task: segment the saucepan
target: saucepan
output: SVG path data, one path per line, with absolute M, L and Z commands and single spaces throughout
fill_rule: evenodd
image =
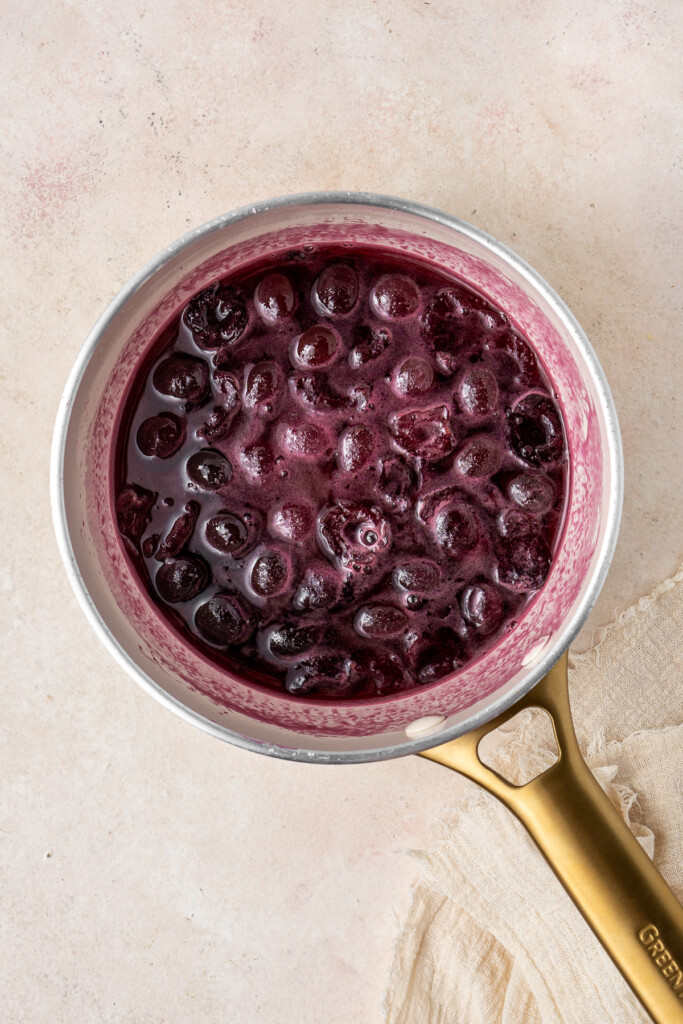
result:
M 616 413 L 602 369 L 582 329 L 550 286 L 516 255 L 479 230 L 447 214 L 407 201 L 371 194 L 341 192 L 290 196 L 233 211 L 191 232 L 159 254 L 124 287 L 95 325 L 69 378 L 58 415 L 52 458 L 52 499 L 57 536 L 69 578 L 91 624 L 112 655 L 145 690 L 178 715 L 216 737 L 265 755 L 314 763 L 350 764 L 417 753 L 464 774 L 492 792 L 521 820 L 647 1010 L 658 1023 L 683 1020 L 683 910 L 582 762 L 572 725 L 567 690 L 567 648 L 585 620 L 605 578 L 616 541 L 621 507 L 623 471 Z M 483 657 L 441 682 L 389 697 L 358 701 L 304 700 L 246 683 L 184 644 L 167 620 L 157 614 L 121 543 L 115 523 L 112 498 L 115 426 L 135 373 L 155 337 L 201 287 L 266 255 L 332 244 L 383 249 L 429 261 L 490 297 L 531 341 L 545 367 L 562 408 L 570 454 L 569 489 L 564 525 L 547 581 L 518 624 Z M 480 759 L 481 739 L 523 708 L 541 707 L 551 717 L 559 751 L 557 763 L 524 785 L 513 785 Z

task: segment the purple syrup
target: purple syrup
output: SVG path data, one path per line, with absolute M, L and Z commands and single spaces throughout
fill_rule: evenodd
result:
M 462 284 L 418 263 L 373 251 L 292 252 L 287 259 L 217 283 L 196 296 L 154 346 L 152 358 L 141 370 L 119 428 L 116 504 L 119 527 L 137 569 L 161 611 L 212 659 L 250 680 L 298 695 L 320 698 L 377 697 L 435 682 L 480 656 L 516 624 L 547 577 L 564 508 L 567 452 L 560 412 L 533 350 L 500 310 Z

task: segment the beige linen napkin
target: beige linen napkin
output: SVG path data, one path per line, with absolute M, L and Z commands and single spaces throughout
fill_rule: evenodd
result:
M 418 854 L 422 869 L 407 920 L 397 943 L 385 1004 L 386 1024 L 646 1024 L 650 1020 L 520 824 L 498 801 L 472 784 L 450 813 L 439 842 Z M 570 695 L 579 742 L 590 768 L 677 896 L 683 902 L 683 570 L 603 630 L 594 649 L 571 660 Z M 495 754 L 498 769 L 551 764 L 552 756 L 539 740 L 533 713 L 523 712 Z

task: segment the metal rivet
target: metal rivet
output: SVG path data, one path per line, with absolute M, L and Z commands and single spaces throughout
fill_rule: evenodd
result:
M 411 722 L 405 729 L 406 736 L 413 738 L 424 735 L 437 730 L 445 721 L 445 716 L 425 716 Z

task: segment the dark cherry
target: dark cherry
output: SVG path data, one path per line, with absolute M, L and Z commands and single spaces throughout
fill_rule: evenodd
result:
M 494 631 L 501 623 L 504 612 L 504 602 L 499 592 L 487 582 L 465 588 L 461 596 L 460 603 L 464 619 L 473 626 L 480 634 L 488 634 Z
M 315 518 L 315 513 L 312 507 L 306 504 L 290 502 L 284 502 L 269 511 L 269 526 L 271 533 L 280 538 L 290 542 L 303 541 L 312 531 Z
M 454 503 L 448 506 L 437 515 L 435 530 L 437 542 L 449 555 L 455 558 L 461 558 L 475 547 L 479 539 L 479 527 L 475 514 L 467 505 L 460 503 Z
M 540 514 L 547 512 L 554 505 L 555 495 L 555 488 L 551 480 L 543 474 L 520 474 L 510 481 L 508 488 L 508 495 L 520 508 L 531 513 Z
M 166 537 L 156 552 L 156 559 L 163 562 L 167 559 L 176 557 L 190 541 L 193 535 L 200 509 L 198 501 L 191 501 L 186 504 L 184 512 L 175 520 Z
M 209 581 L 210 575 L 207 565 L 200 558 L 189 556 L 175 558 L 170 558 L 162 564 L 155 576 L 155 584 L 158 592 L 162 599 L 169 603 L 177 603 L 187 601 L 195 597 L 205 588 Z
M 245 553 L 248 549 L 253 538 L 253 532 L 242 518 L 236 514 L 228 511 L 224 511 L 214 516 L 206 522 L 205 534 L 208 544 L 214 549 L 222 553 L 237 556 Z
M 173 354 L 159 363 L 153 373 L 153 384 L 156 390 L 161 394 L 195 404 L 201 403 L 209 393 L 209 370 L 207 365 L 203 360 L 182 354 Z
M 387 508 L 396 514 L 400 515 L 406 512 L 419 489 L 420 483 L 419 474 L 400 457 L 389 457 L 381 460 L 381 470 L 376 490 L 381 501 Z
M 466 369 L 460 379 L 457 392 L 461 408 L 465 414 L 473 419 L 483 419 L 491 415 L 495 410 L 498 402 L 499 394 L 497 379 L 491 370 L 481 365 L 473 365 Z
M 282 387 L 282 372 L 276 363 L 264 361 L 251 367 L 247 376 L 245 388 L 245 405 L 253 407 L 272 402 L 276 398 Z
M 396 693 L 405 688 L 406 682 L 410 682 L 410 676 L 406 669 L 404 662 L 399 655 L 386 651 L 380 647 L 371 647 L 357 650 L 353 652 L 351 674 L 358 684 L 373 695 L 380 696 L 386 696 Z
M 120 532 L 134 542 L 139 541 L 151 517 L 151 511 L 157 499 L 157 494 L 135 485 L 130 485 L 121 490 L 116 500 L 116 507 L 117 521 Z
M 400 591 L 421 594 L 428 594 L 433 592 L 438 588 L 441 577 L 439 566 L 434 562 L 425 559 L 411 558 L 399 562 L 393 570 L 392 579 L 395 587 Z
M 290 576 L 290 567 L 287 559 L 280 551 L 271 550 L 263 553 L 257 558 L 252 567 L 249 579 L 252 590 L 260 597 L 271 597 L 281 592 L 288 584 Z
M 550 569 L 551 557 L 547 544 L 541 536 L 516 537 L 514 544 L 499 544 L 497 569 L 496 573 L 498 581 L 505 587 L 518 592 L 537 590 L 544 584 Z
M 254 302 L 259 314 L 266 323 L 272 325 L 290 317 L 296 307 L 296 296 L 289 278 L 281 273 L 275 272 L 269 274 L 260 281 L 255 290 Z
M 231 594 L 219 593 L 198 607 L 194 617 L 194 624 L 201 637 L 213 645 L 221 647 L 240 645 L 249 639 L 256 626 L 257 617 L 253 610 L 240 598 Z
M 381 276 L 370 292 L 370 306 L 377 316 L 389 320 L 402 320 L 413 316 L 418 310 L 420 303 L 420 292 L 416 283 L 410 278 L 403 274 L 389 274 Z
M 476 478 L 489 477 L 496 473 L 500 466 L 502 455 L 498 442 L 491 435 L 481 434 L 470 438 L 460 450 L 455 458 L 455 468 L 463 475 Z
M 348 315 L 355 305 L 358 297 L 358 278 L 354 269 L 344 264 L 332 264 L 324 269 L 314 284 L 311 298 L 313 306 L 320 315 L 334 317 Z
M 258 480 L 266 476 L 273 471 L 275 464 L 275 456 L 271 448 L 265 444 L 254 444 L 244 449 L 240 456 L 240 463 L 246 476 L 254 480 Z
M 292 695 L 316 694 L 342 697 L 347 695 L 354 689 L 350 676 L 352 664 L 351 659 L 333 652 L 329 652 L 300 661 L 288 670 L 285 679 L 285 688 Z
M 403 360 L 394 372 L 394 389 L 400 396 L 409 397 L 425 394 L 430 390 L 434 380 L 434 373 L 432 365 L 427 359 L 417 356 L 410 356 Z
M 346 472 L 357 472 L 366 466 L 372 459 L 374 453 L 375 441 L 371 429 L 363 424 L 355 424 L 344 429 L 339 440 L 339 462 L 342 469 Z
M 462 642 L 457 633 L 450 628 L 444 626 L 417 636 L 410 636 L 406 653 L 419 685 L 428 685 L 454 673 L 464 662 Z
M 273 627 L 264 635 L 264 645 L 270 655 L 276 659 L 286 661 L 299 658 L 317 644 L 319 633 L 319 628 L 315 626 L 300 627 L 290 624 Z
M 462 327 L 463 320 L 468 311 L 463 302 L 463 295 L 452 286 L 441 290 L 426 306 L 420 320 L 420 325 L 422 336 L 433 344 L 440 339 L 446 340 L 450 343 L 459 341 Z
M 218 451 L 211 449 L 203 449 L 190 456 L 186 464 L 186 471 L 191 480 L 203 489 L 214 491 L 226 486 L 232 480 L 232 467 L 227 458 Z
M 455 440 L 450 426 L 448 409 L 444 404 L 430 408 L 394 414 L 390 420 L 390 429 L 398 447 L 408 454 L 429 461 L 441 459 L 452 451 L 455 445 Z
M 513 453 L 532 466 L 552 465 L 561 460 L 564 453 L 564 444 L 562 426 L 557 407 L 549 395 L 533 393 L 519 400 L 507 414 L 507 434 L 510 447 Z
M 349 569 L 358 572 L 364 567 L 370 567 L 374 564 L 379 553 L 383 552 L 391 544 L 391 534 L 386 520 L 379 509 L 366 502 L 351 502 L 342 501 L 322 511 L 318 518 L 317 536 L 320 548 L 338 568 Z
M 391 333 L 388 327 L 375 327 L 365 324 L 361 324 L 356 329 L 353 335 L 354 345 L 349 354 L 349 365 L 354 369 L 361 367 L 377 359 L 383 354 L 390 344 L 392 339 Z
M 302 611 L 329 607 L 338 601 L 342 587 L 342 582 L 338 574 L 329 566 L 316 562 L 308 566 L 300 585 L 293 599 L 293 605 L 297 610 Z
M 136 442 L 141 452 L 146 456 L 166 459 L 175 454 L 184 443 L 186 427 L 185 421 L 171 413 L 162 413 L 147 419 L 139 426 L 136 436 Z
M 233 346 L 240 340 L 248 325 L 249 318 L 244 302 L 231 288 L 216 285 L 197 295 L 187 306 L 184 313 L 184 321 L 191 331 L 195 342 L 201 349 L 210 350 Z
M 231 426 L 233 419 L 233 414 L 221 406 L 216 406 L 196 433 L 198 437 L 211 443 L 216 441 L 223 440 L 229 435 Z
M 320 369 L 333 363 L 341 351 L 341 342 L 338 334 L 330 327 L 326 325 L 313 325 L 301 334 L 292 347 L 292 361 L 294 365 L 302 369 Z
M 358 611 L 354 620 L 354 627 L 360 636 L 372 639 L 383 639 L 396 637 L 406 630 L 408 622 L 406 614 L 402 609 L 396 606 L 380 604 L 373 604 L 365 606 Z

